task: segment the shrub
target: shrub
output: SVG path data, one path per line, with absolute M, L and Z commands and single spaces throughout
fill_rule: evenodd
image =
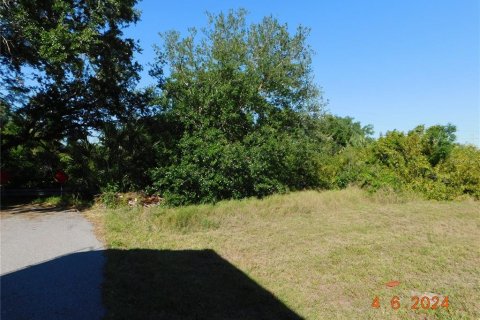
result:
M 339 161 L 341 167 L 337 170 L 349 173 L 347 182 L 355 182 L 372 191 L 387 188 L 401 192 L 417 192 L 429 199 L 446 200 L 453 199 L 465 194 L 478 198 L 480 193 L 480 151 L 473 146 L 453 145 L 455 128 L 450 125 L 446 126 L 435 126 L 425 129 L 424 125 L 417 127 L 406 134 L 398 131 L 387 132 L 385 136 L 380 138 L 367 147 L 356 151 L 349 161 Z M 341 153 L 336 156 L 341 158 L 346 156 Z M 351 163 L 355 163 L 352 170 Z M 338 185 L 343 187 L 345 183 Z
M 458 197 L 464 194 L 470 195 L 477 199 L 480 199 L 480 150 L 473 146 L 467 146 L 457 145 L 452 150 L 450 156 L 440 163 L 436 171 L 448 191 L 449 198 Z

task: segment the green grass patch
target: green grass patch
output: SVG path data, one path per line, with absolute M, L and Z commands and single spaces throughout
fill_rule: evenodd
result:
M 32 204 L 48 206 L 56 207 L 69 208 L 73 207 L 80 210 L 88 208 L 93 204 L 93 200 L 88 200 L 72 195 L 64 195 L 62 196 L 58 196 L 40 197 L 33 200 Z
M 120 208 L 112 210 L 98 209 L 90 214 L 101 217 L 109 250 L 104 294 L 109 318 L 149 319 L 293 319 L 298 318 L 313 319 L 475 319 L 480 317 L 480 268 L 480 222 L 479 203 L 471 200 L 445 202 L 402 198 L 388 193 L 370 195 L 358 189 L 349 189 L 341 191 L 314 192 L 308 191 L 257 199 L 226 201 L 217 204 L 171 208 Z M 411 310 L 411 295 L 426 292 L 450 297 L 449 309 L 425 310 Z M 401 309 L 394 311 L 389 303 L 393 296 L 400 296 Z M 380 298 L 381 306 L 378 310 L 370 307 L 375 296 Z M 400 285 L 391 289 L 384 285 L 390 280 L 398 280 Z

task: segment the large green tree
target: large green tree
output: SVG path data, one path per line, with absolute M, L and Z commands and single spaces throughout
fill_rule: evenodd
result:
M 39 184 L 57 168 L 62 166 L 61 155 L 68 151 L 70 158 L 79 153 L 71 148 L 88 144 L 87 137 L 93 132 L 101 132 L 114 123 L 121 124 L 145 111 L 150 97 L 147 91 L 142 93 L 134 91 L 141 66 L 133 60 L 134 53 L 140 49 L 134 40 L 124 36 L 122 29 L 138 20 L 140 15 L 134 8 L 136 0 L 3 0 L 0 5 L 0 105 L 2 116 L 2 166 Z M 85 153 L 93 148 L 82 148 L 81 159 L 93 156 Z M 32 168 L 36 175 L 29 174 L 27 168 Z M 27 161 L 29 165 L 21 165 L 20 159 Z M 47 156 L 38 158 L 39 151 Z M 17 176 L 17 182 L 24 181 Z
M 275 126 L 290 126 L 296 112 L 299 118 L 301 113 L 315 114 L 321 111 L 321 96 L 317 86 L 313 82 L 311 59 L 312 52 L 306 41 L 310 30 L 299 26 L 294 34 L 290 33 L 286 24 L 282 24 L 273 17 L 267 17 L 257 24 L 246 24 L 246 11 L 240 10 L 218 15 L 209 14 L 209 25 L 198 35 L 196 28 L 191 28 L 188 36 L 182 38 L 178 32 L 173 31 L 162 34 L 163 46 L 159 47 L 157 61 L 165 61 L 170 70 L 170 78 L 164 83 L 162 72 L 160 82 L 165 93 L 166 103 L 190 131 L 213 127 L 219 129 L 232 141 L 240 139 L 256 127 L 267 124 Z M 163 71 L 162 66 L 157 64 L 156 70 Z
M 208 14 L 209 24 L 199 32 L 194 28 L 183 38 L 176 30 L 162 34 L 163 43 L 157 49 L 157 59 L 151 73 L 159 76 L 159 86 L 162 91 L 161 104 L 164 108 L 164 113 L 174 120 L 181 132 L 178 138 L 177 148 L 170 158 L 170 164 L 161 163 L 153 172 L 156 188 L 176 203 L 215 201 L 226 198 L 268 194 L 278 191 L 317 186 L 316 171 L 312 154 L 318 151 L 319 144 L 314 141 L 315 122 L 322 111 L 321 92 L 313 81 L 311 59 L 313 53 L 307 43 L 308 29 L 299 26 L 293 34 L 286 24 L 282 24 L 273 17 L 267 17 L 258 23 L 247 24 L 245 10 L 217 14 Z M 166 80 L 163 73 L 165 65 L 169 71 Z
M 132 58 L 138 48 L 134 40 L 123 37 L 122 28 L 138 20 L 139 14 L 133 7 L 137 0 L 4 0 L 0 6 L 0 44 L 1 86 L 0 97 L 3 107 L 14 111 L 23 128 L 17 138 L 30 139 L 60 139 L 66 137 L 84 138 L 90 129 L 101 129 L 104 123 L 125 118 L 140 104 L 132 90 L 137 80 L 140 67 Z

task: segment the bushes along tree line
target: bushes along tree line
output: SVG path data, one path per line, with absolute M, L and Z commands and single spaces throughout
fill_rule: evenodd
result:
M 140 90 L 136 87 L 141 67 L 132 56 L 140 49 L 135 41 L 124 36 L 121 29 L 137 21 L 140 14 L 134 9 L 135 1 L 22 1 L 2 1 L 0 12 L 1 48 L 0 60 L 1 86 L 0 94 L 2 147 L 2 169 L 13 175 L 9 187 L 49 186 L 55 183 L 52 178 L 55 170 L 62 169 L 70 176 L 69 186 L 78 193 L 96 193 L 102 191 L 144 191 L 161 194 L 172 205 L 213 202 L 225 199 L 268 195 L 273 193 L 315 188 L 326 189 L 343 188 L 353 183 L 373 191 L 385 188 L 419 193 L 431 199 L 451 199 L 464 195 L 480 198 L 480 151 L 476 147 L 456 144 L 454 125 L 419 126 L 407 133 L 392 131 L 374 140 L 372 126 L 363 126 L 351 118 L 334 116 L 326 112 L 321 90 L 313 81 L 312 51 L 307 42 L 309 30 L 300 26 L 293 32 L 273 17 L 267 17 L 258 23 L 247 23 L 245 10 L 208 15 L 208 25 L 199 31 L 193 28 L 183 37 L 176 31 L 164 32 L 149 70 L 157 84 Z

